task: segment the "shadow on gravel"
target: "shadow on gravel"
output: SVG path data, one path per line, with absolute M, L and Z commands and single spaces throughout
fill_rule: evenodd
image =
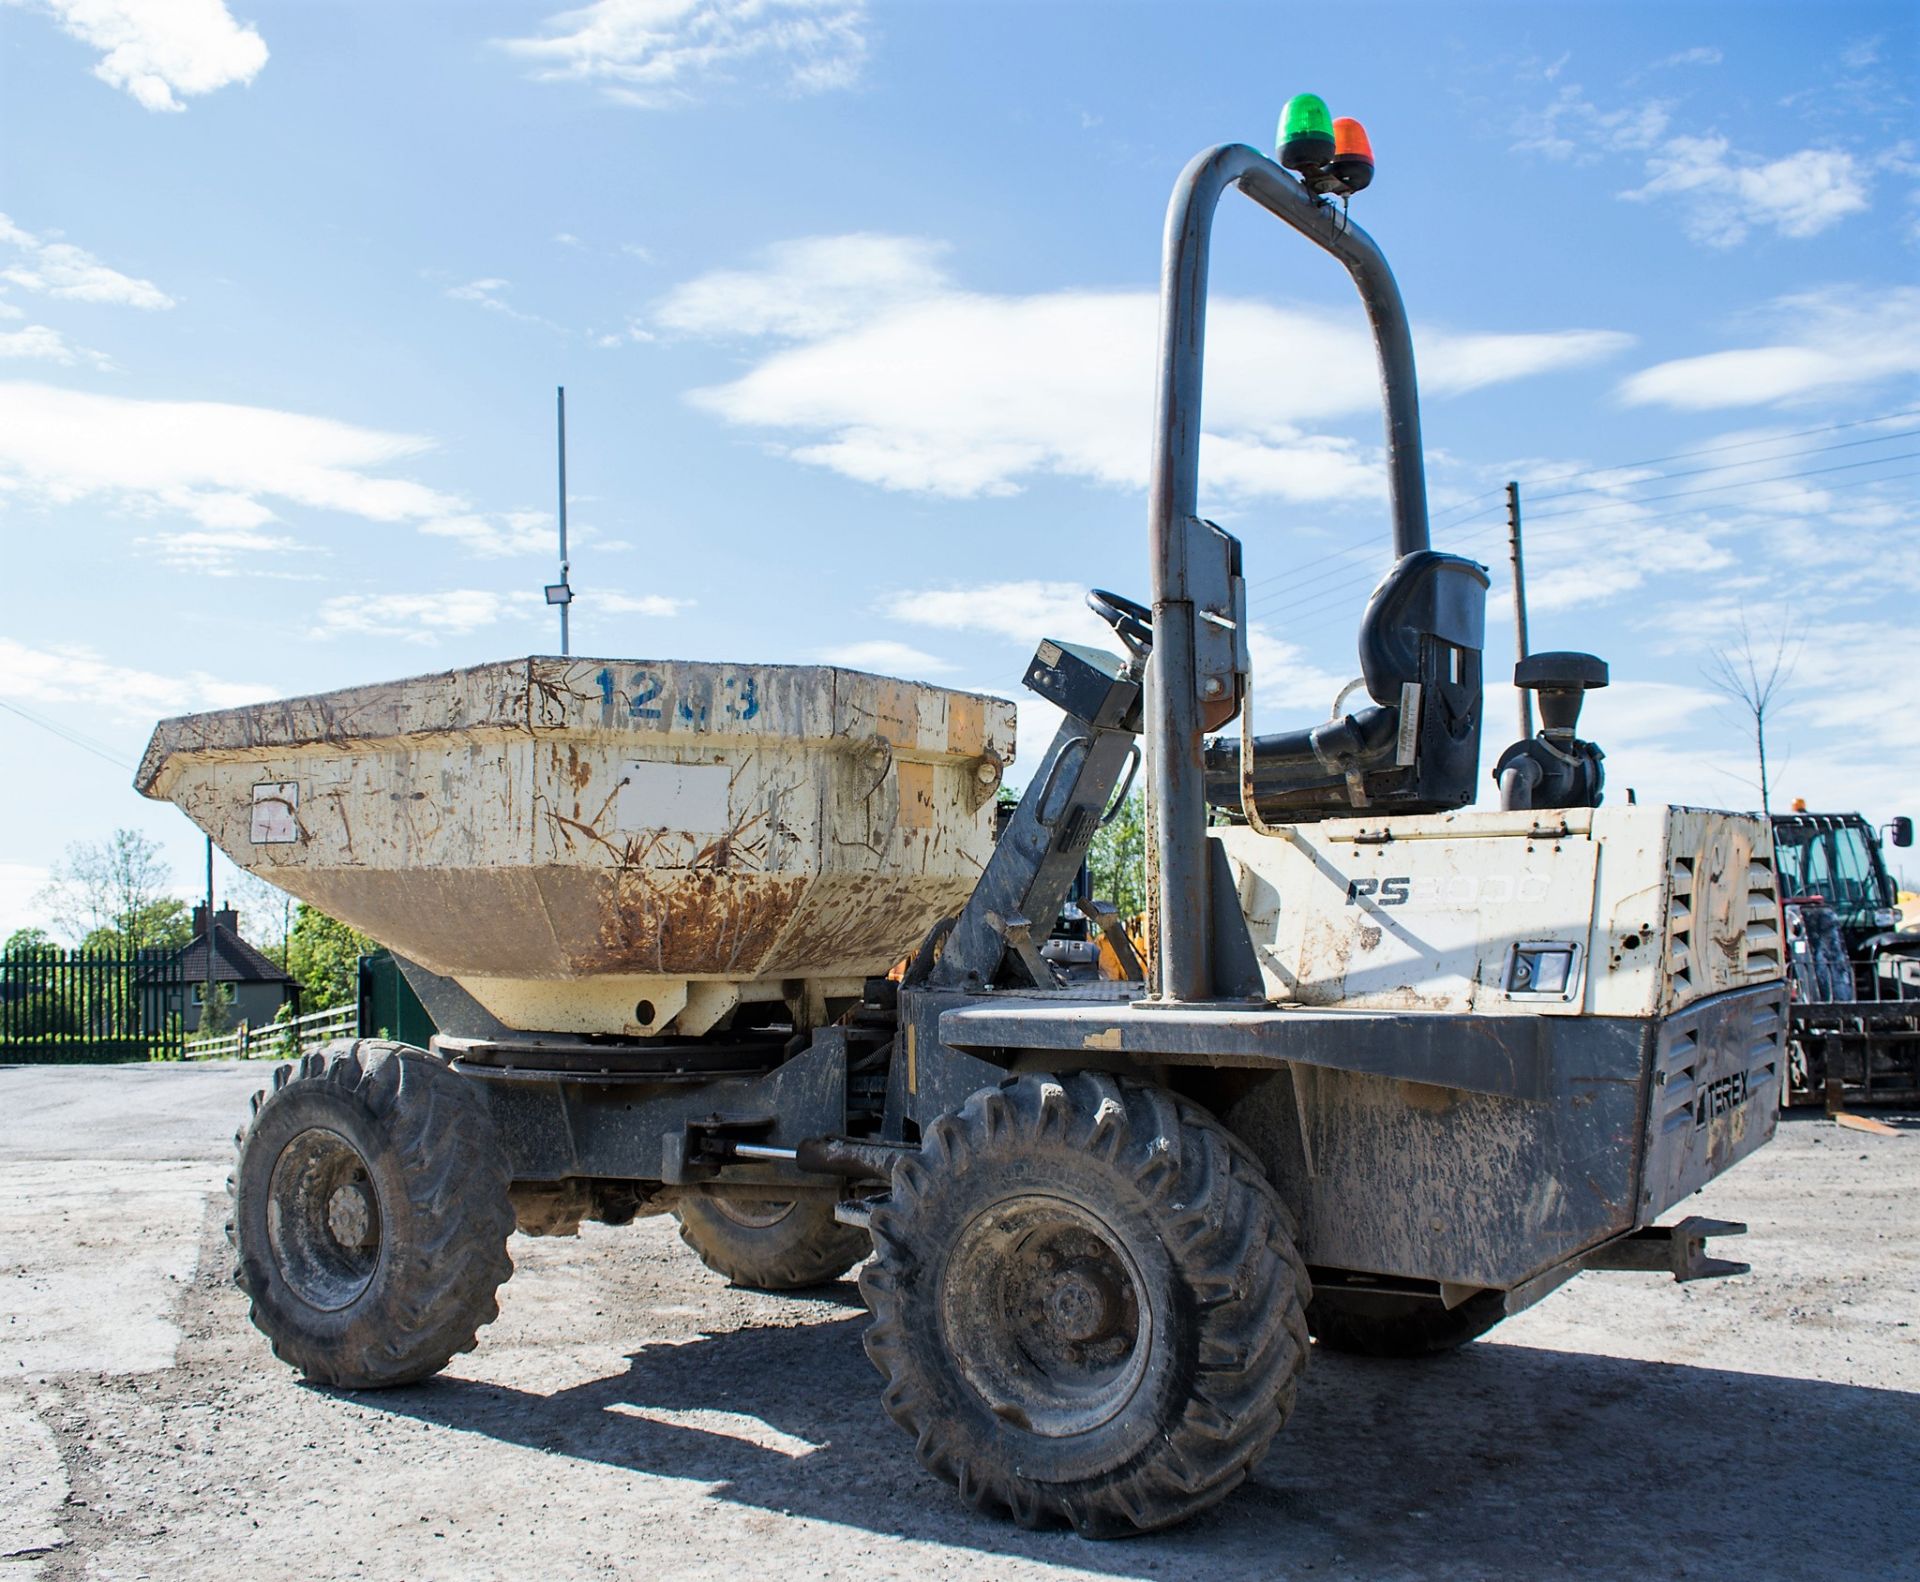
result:
M 626 1372 L 548 1396 L 451 1378 L 355 1402 L 522 1446 L 707 1486 L 704 1498 L 1121 1577 L 1199 1575 L 1214 1579 L 1350 1573 L 1370 1577 L 1695 1577 L 1808 1582 L 1808 1578 L 1914 1575 L 1908 1470 L 1920 1461 L 1920 1398 L 1906 1393 L 1486 1343 L 1414 1366 L 1316 1353 L 1295 1416 L 1253 1478 L 1223 1506 L 1180 1529 L 1131 1542 L 1096 1544 L 980 1518 L 918 1466 L 906 1437 L 882 1413 L 876 1377 L 858 1343 L 865 1316 L 827 1316 L 799 1327 L 750 1327 L 635 1353 Z

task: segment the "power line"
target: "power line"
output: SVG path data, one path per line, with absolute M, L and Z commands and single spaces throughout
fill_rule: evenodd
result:
M 1688 507 L 1648 517 L 1635 518 L 1622 525 L 1636 529 L 1699 516 L 1712 509 L 1711 507 Z M 1569 526 L 1529 535 L 1529 541 L 1550 542 L 1563 542 L 1594 532 L 1596 524 L 1583 526 Z M 1905 472 L 1882 475 L 1873 482 L 1891 482 L 1920 477 L 1920 469 L 1911 469 Z M 1777 512 L 1777 517 L 1783 521 L 1797 514 L 1792 512 Z
M 1341 578 L 1352 581 L 1352 574 L 1359 571 L 1359 575 L 1379 582 L 1380 570 L 1374 566 L 1364 566 L 1343 556 L 1341 563 L 1309 576 L 1299 576 L 1291 580 L 1283 587 L 1275 587 L 1271 593 L 1261 593 L 1260 598 L 1248 605 L 1248 609 L 1264 609 L 1275 601 L 1319 582 L 1327 582 L 1327 578 Z M 1475 534 L 1465 534 L 1465 538 L 1474 538 L 1479 535 L 1477 529 Z M 1469 515 L 1469 523 L 1479 519 Z M 1287 576 L 1282 571 L 1278 576 Z M 1271 583 L 1276 578 L 1267 578 Z M 1493 526 L 1500 526 L 1497 521 Z
M 1677 461 L 1847 430 L 1868 424 L 1894 422 L 1904 418 L 1920 416 L 1920 407 L 1879 415 L 1653 457 L 1520 480 L 1528 491 L 1542 486 Z M 1343 571 L 1339 565 L 1313 579 L 1299 579 L 1290 573 L 1325 564 L 1390 541 L 1391 534 L 1376 534 L 1355 541 L 1348 548 L 1298 562 L 1291 568 L 1251 582 L 1249 587 L 1260 587 L 1287 578 L 1289 590 Z M 1907 437 L 1920 430 L 1909 430 L 1902 433 L 1882 435 L 1742 462 L 1664 475 L 1670 477 L 1702 475 L 1710 471 L 1762 465 L 1774 461 Z M 1501 484 L 1452 505 L 1430 519 L 1430 527 L 1446 525 L 1451 530 L 1477 520 L 1484 513 L 1475 511 L 1451 521 L 1444 520 L 1503 491 Z M 1531 505 L 1599 489 L 1565 491 L 1559 495 L 1531 498 Z M 1658 480 L 1644 478 L 1627 488 Z
M 30 723 L 128 772 L 132 772 L 136 766 L 120 758 L 103 745 L 35 714 L 5 699 L 0 699 L 0 706 Z
M 1633 488 L 1650 481 L 1661 481 L 1705 475 L 1716 472 L 1764 466 L 1780 461 L 1913 437 L 1920 433 L 1920 429 L 1904 429 L 1866 438 L 1778 453 L 1747 461 L 1725 462 L 1702 468 L 1690 469 L 1657 475 L 1657 479 L 1638 479 L 1626 484 L 1610 487 Z M 1531 496 L 1531 503 L 1535 505 L 1585 494 L 1608 492 L 1609 485 L 1595 485 L 1548 495 Z
M 1523 487 L 1529 491 L 1544 485 L 1636 467 L 1656 465 L 1739 449 L 1849 429 L 1867 424 L 1897 421 L 1904 418 L 1920 416 L 1920 407 L 1743 441 L 1730 442 L 1683 452 L 1521 480 Z
M 1774 477 L 1737 480 L 1664 494 L 1606 501 L 1595 505 L 1578 507 L 1565 511 L 1529 517 L 1529 523 L 1589 514 L 1598 511 L 1739 488 L 1753 487 L 1772 483 L 1789 482 L 1919 457 L 1920 450 L 1816 469 L 1807 469 Z
M 1718 492 L 1781 483 L 1888 464 L 1920 456 L 1917 451 L 1814 469 L 1805 469 L 1765 478 L 1735 480 L 1657 495 L 1615 499 L 1556 512 L 1528 516 L 1529 529 L 1543 522 L 1588 516 L 1601 511 L 1630 508 L 1663 500 L 1697 497 Z M 1357 574 L 1321 589 L 1307 598 L 1274 603 L 1275 595 L 1256 608 L 1270 619 L 1294 611 L 1310 611 L 1332 603 L 1343 593 L 1378 582 L 1379 572 L 1360 568 Z M 1632 518 L 1626 525 L 1645 526 L 1697 514 L 1701 508 L 1689 508 L 1657 516 Z M 1505 522 L 1497 521 L 1455 536 L 1455 543 L 1473 542 L 1500 530 Z M 1565 535 L 1590 529 L 1564 529 L 1529 535 L 1534 541 L 1557 542 Z M 1904 473 L 1884 475 L 1875 482 L 1893 482 L 1916 474 Z

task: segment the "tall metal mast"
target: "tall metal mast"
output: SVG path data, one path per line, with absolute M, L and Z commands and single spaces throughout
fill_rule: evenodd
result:
M 567 532 L 567 509 L 565 399 L 564 387 L 557 387 L 558 505 L 559 582 L 544 587 L 547 604 L 558 606 L 560 625 L 560 655 L 570 655 L 569 610 L 573 595 L 569 579 L 570 571 Z

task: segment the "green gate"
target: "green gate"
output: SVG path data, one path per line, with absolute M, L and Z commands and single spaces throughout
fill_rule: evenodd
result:
M 0 953 L 0 1063 L 97 1063 L 180 1058 L 184 1039 L 181 1014 L 187 988 L 177 952 L 158 950 L 123 953 L 27 946 Z
M 399 969 L 390 952 L 383 950 L 360 956 L 358 976 L 359 1036 L 390 1038 L 425 1049 L 436 1028 L 432 1020 Z

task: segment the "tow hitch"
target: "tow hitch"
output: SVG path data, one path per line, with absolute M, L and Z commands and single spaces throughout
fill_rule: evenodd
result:
M 1691 1216 L 1673 1226 L 1647 1226 L 1596 1248 L 1582 1261 L 1588 1270 L 1604 1270 L 1670 1273 L 1680 1282 L 1746 1273 L 1750 1264 L 1708 1256 L 1705 1244 L 1709 1238 L 1746 1234 L 1746 1224 Z

